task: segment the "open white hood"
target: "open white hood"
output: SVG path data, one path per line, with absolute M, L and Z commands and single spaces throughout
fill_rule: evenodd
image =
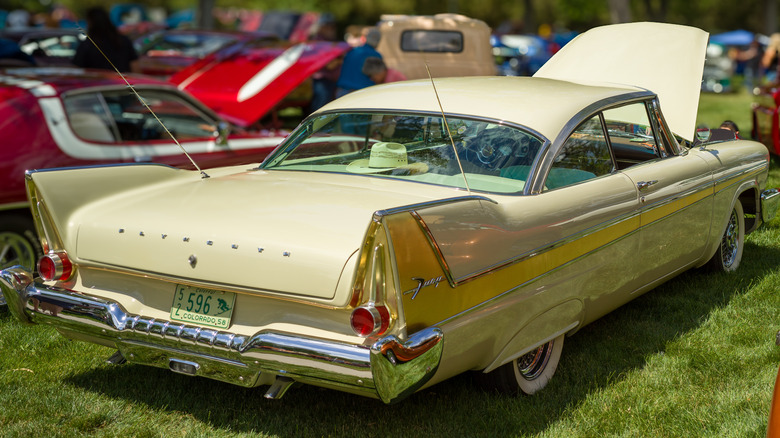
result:
M 534 76 L 583 83 L 608 83 L 614 85 L 629 85 L 644 88 L 657 94 L 666 120 L 673 132 L 689 141 L 693 139 L 708 36 L 707 32 L 691 27 L 671 24 L 642 22 L 611 25 L 594 28 L 582 34 L 567 44 L 547 62 Z

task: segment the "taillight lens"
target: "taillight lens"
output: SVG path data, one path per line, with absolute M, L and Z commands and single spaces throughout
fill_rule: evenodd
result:
M 62 251 L 56 251 L 48 253 L 39 259 L 37 266 L 40 277 L 45 281 L 63 281 L 69 279 L 72 273 L 72 264 L 68 257 L 66 252 Z
M 385 332 L 389 326 L 390 318 L 389 310 L 384 306 L 376 307 L 370 304 L 353 309 L 350 322 L 353 330 L 357 335 L 365 337 L 374 334 L 381 334 Z

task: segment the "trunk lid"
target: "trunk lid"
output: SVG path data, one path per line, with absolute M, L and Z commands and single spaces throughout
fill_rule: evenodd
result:
M 131 197 L 124 193 L 94 202 L 76 212 L 69 222 L 77 226 L 76 254 L 78 260 L 172 277 L 324 300 L 333 300 L 340 277 L 348 260 L 360 247 L 374 211 L 452 195 L 452 190 L 432 186 L 418 190 L 399 190 L 399 186 L 413 183 L 358 176 L 275 171 L 250 171 L 217 176 L 201 180 L 180 180 L 133 190 Z M 347 273 L 344 280 L 351 281 L 351 273 Z

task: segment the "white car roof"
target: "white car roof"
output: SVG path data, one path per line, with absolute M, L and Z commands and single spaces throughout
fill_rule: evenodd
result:
M 489 76 L 433 79 L 444 112 L 449 115 L 461 115 L 481 117 L 510 122 L 526 126 L 553 141 L 568 122 L 578 113 L 595 102 L 612 99 L 621 100 L 637 93 L 652 96 L 650 92 L 632 87 L 613 87 L 591 86 L 556 80 L 524 77 Z M 320 111 L 386 110 L 440 113 L 440 107 L 430 80 L 411 81 L 390 83 L 371 87 L 351 93 L 323 107 Z

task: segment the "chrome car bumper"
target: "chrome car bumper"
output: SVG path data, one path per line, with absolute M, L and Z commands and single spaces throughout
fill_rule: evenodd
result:
M 249 336 L 129 314 L 118 303 L 43 284 L 24 268 L 18 266 L 0 271 L 0 287 L 11 312 L 22 322 L 50 324 L 67 336 L 115 346 L 126 361 L 170 369 L 175 372 L 206 377 L 246 387 L 271 385 L 265 397 L 280 398 L 294 381 L 339 389 L 378 398 L 387 403 L 399 401 L 423 386 L 436 372 L 443 351 L 442 333 L 439 328 L 431 327 L 413 334 L 404 342 L 393 336 L 384 337 L 369 347 L 313 338 L 295 334 L 264 330 Z
M 761 219 L 766 223 L 775 217 L 780 201 L 780 189 L 774 188 L 776 189 L 768 189 L 762 192 L 761 197 Z

